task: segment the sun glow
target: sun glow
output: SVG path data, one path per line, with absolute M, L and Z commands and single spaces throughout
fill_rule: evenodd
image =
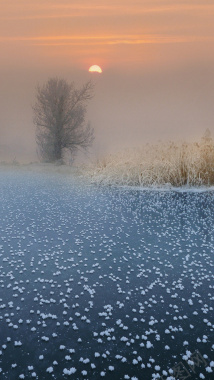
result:
M 93 72 L 102 73 L 102 70 L 100 66 L 96 65 L 92 65 L 91 67 L 90 65 L 89 72 Z

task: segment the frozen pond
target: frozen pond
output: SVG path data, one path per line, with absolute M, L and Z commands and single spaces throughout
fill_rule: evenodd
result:
M 31 379 L 130 379 L 134 380 L 167 379 L 213 379 L 214 365 L 214 315 L 213 308 L 214 292 L 213 269 L 214 233 L 214 192 L 188 193 L 131 190 L 90 186 L 60 174 L 43 174 L 10 170 L 0 172 L 0 330 L 0 377 L 4 380 Z

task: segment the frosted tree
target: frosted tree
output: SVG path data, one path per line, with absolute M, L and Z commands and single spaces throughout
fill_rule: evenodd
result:
M 73 157 L 78 149 L 86 150 L 92 143 L 94 138 L 93 130 L 90 125 L 85 122 L 88 101 L 92 98 L 93 86 L 91 82 L 87 82 L 82 88 L 76 90 L 74 83 L 69 84 L 65 79 L 51 78 L 42 86 L 37 86 L 36 102 L 33 108 L 34 112 L 34 122 L 36 129 L 36 138 L 39 156 L 43 161 L 50 162 L 62 161 L 66 150 Z

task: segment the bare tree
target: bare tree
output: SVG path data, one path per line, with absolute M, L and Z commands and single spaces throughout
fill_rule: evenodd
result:
M 75 88 L 74 83 L 69 84 L 63 79 L 55 78 L 51 78 L 42 86 L 37 86 L 36 102 L 33 108 L 34 112 L 34 123 L 36 127 L 36 137 L 38 148 L 38 152 L 42 160 L 49 162 L 62 161 L 66 151 L 69 151 L 72 157 L 73 157 L 77 150 L 82 148 L 84 150 L 90 146 L 94 138 L 93 130 L 88 122 L 87 126 L 85 120 L 88 100 L 92 98 L 93 86 L 91 82 L 88 82 L 79 90 Z

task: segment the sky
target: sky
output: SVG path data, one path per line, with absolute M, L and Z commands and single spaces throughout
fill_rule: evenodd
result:
M 36 156 L 35 132 L 33 124 L 32 106 L 35 100 L 35 89 L 37 85 L 45 83 L 48 78 L 57 76 L 76 83 L 77 88 L 91 79 L 95 84 L 94 97 L 88 105 L 88 118 L 95 130 L 95 140 L 92 153 L 97 156 L 129 146 L 136 146 L 148 142 L 172 140 L 198 140 L 208 127 L 214 136 L 214 22 L 214 0 L 178 0 L 89 0 L 18 0 L 0 0 L 0 46 L 1 50 L 0 69 L 1 84 L 0 91 L 0 143 L 3 147 L 0 152 L 0 160 L 3 150 L 13 159 L 25 156 L 33 160 Z M 103 74 L 88 73 L 88 68 L 94 64 L 101 65 Z

